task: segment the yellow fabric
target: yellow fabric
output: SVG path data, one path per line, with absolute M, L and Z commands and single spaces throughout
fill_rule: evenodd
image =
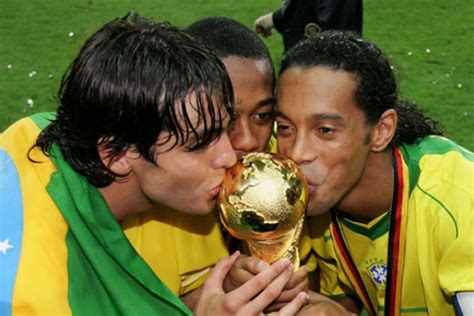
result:
M 275 121 L 273 128 L 272 133 L 267 146 L 267 152 L 273 153 L 277 153 L 278 152 L 276 136 L 277 128 L 276 122 Z
M 267 151 L 273 153 L 277 153 L 277 143 L 275 137 L 272 135 L 268 144 Z
M 388 224 L 389 214 L 385 213 L 375 219 L 367 224 L 363 224 L 344 219 L 340 225 L 343 235 L 352 258 L 357 266 L 363 282 L 368 292 L 373 306 L 383 306 L 385 297 L 385 292 L 386 280 L 382 272 L 387 269 L 388 226 L 384 225 L 382 234 L 376 238 L 372 239 L 380 224 Z M 349 227 L 347 226 L 353 224 Z
M 354 294 L 354 292 L 347 277 L 341 267 L 341 265 L 337 260 L 336 254 L 332 240 L 332 237 L 329 229 L 330 217 L 328 213 L 307 218 L 309 234 L 311 239 L 312 249 L 315 255 L 317 263 L 317 267 L 320 275 L 320 291 L 321 293 L 334 299 L 338 299 L 350 295 Z
M 301 267 L 304 264 L 309 272 L 314 272 L 317 267 L 317 263 L 315 255 L 312 250 L 311 239 L 309 235 L 306 217 L 305 219 L 300 237 L 299 246 L 299 254 Z
M 403 206 L 407 215 L 405 264 L 402 277 L 401 315 L 455 315 L 452 298 L 456 292 L 474 291 L 474 165 L 472 153 L 458 147 L 454 150 L 445 150 L 453 144 L 444 138 L 430 137 L 416 145 L 403 146 L 403 166 L 405 177 L 404 187 L 409 191 L 404 197 Z M 372 301 L 377 300 L 378 314 L 383 314 L 385 286 L 376 283 L 368 270 L 371 266 L 380 267 L 379 263 L 387 263 L 387 232 L 372 240 L 363 234 L 348 221 L 340 221 L 345 239 L 349 246 L 350 255 L 356 262 Z M 313 248 L 317 256 L 321 275 L 321 289 L 323 293 L 330 296 L 347 295 L 355 293 L 345 273 L 341 268 L 334 251 L 334 245 L 329 229 L 329 214 L 324 214 L 310 219 L 308 224 Z M 366 226 L 361 228 L 369 229 L 384 219 L 382 216 Z
M 155 273 L 176 295 L 181 296 L 202 285 L 211 267 L 220 259 L 229 255 L 219 227 L 215 213 L 204 216 L 189 215 L 164 207 L 158 207 L 154 210 L 127 218 L 122 223 L 125 234 L 133 246 Z
M 22 189 L 23 199 L 23 241 L 21 245 L 21 258 L 17 271 L 12 303 L 13 307 L 12 315 L 71 315 L 68 299 L 67 249 L 65 241 L 68 226 L 52 200 L 44 189 L 49 181 L 51 175 L 56 169 L 52 161 L 36 148 L 31 151 L 31 157 L 43 163 L 33 165 L 26 155 L 29 149 L 33 145 L 40 130 L 31 119 L 26 118 L 17 122 L 0 135 L 0 148 L 8 152 L 15 163 L 19 176 Z M 51 258 L 51 252 L 47 249 L 54 249 L 54 258 Z M 52 301 L 51 297 L 56 297 Z

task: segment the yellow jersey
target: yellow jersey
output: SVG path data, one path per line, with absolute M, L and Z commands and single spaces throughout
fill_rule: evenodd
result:
M 126 218 L 122 223 L 125 234 L 135 249 L 155 273 L 171 290 L 175 295 L 182 296 L 203 284 L 211 268 L 220 259 L 228 256 L 229 254 L 217 220 L 217 214 L 213 213 L 206 216 L 191 215 L 161 206 L 153 210 Z
M 325 214 L 309 219 L 309 229 L 313 250 L 316 254 L 321 278 L 321 293 L 336 298 L 349 295 L 354 295 L 365 301 L 358 288 L 362 287 L 366 294 L 369 306 L 366 311 L 373 307 L 374 314 L 383 315 L 387 307 L 386 301 L 390 264 L 398 267 L 398 281 L 392 279 L 391 288 L 397 283 L 400 292 L 392 301 L 396 314 L 411 315 L 455 315 L 453 297 L 456 292 L 474 291 L 474 154 L 442 137 L 430 136 L 413 145 L 403 145 L 394 150 L 400 154 L 399 171 L 396 176 L 400 188 L 398 206 L 401 216 L 400 250 L 395 260 L 389 249 L 389 237 L 394 221 L 392 214 L 395 208 L 364 225 L 345 218 L 342 213 L 333 210 L 333 215 Z M 344 259 L 337 240 L 337 230 L 350 259 Z M 355 270 L 348 268 L 347 260 L 352 260 Z M 356 280 L 353 274 L 358 274 L 360 285 Z

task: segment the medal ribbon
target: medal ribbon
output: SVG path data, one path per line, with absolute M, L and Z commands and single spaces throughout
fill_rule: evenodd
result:
M 408 188 L 404 188 L 404 184 L 403 163 L 399 149 L 395 148 L 394 153 L 393 166 L 395 173 L 395 190 L 392 205 L 392 211 L 390 223 L 389 234 L 388 257 L 387 256 L 388 266 L 388 271 L 385 298 L 385 311 L 384 315 L 389 316 L 400 315 L 402 282 L 402 277 L 404 264 L 406 232 L 408 215 L 403 212 L 403 200 L 407 201 L 407 198 L 404 199 L 404 194 L 407 194 Z
M 388 261 L 386 290 L 385 297 L 385 316 L 396 316 L 400 315 L 402 280 L 402 275 L 404 260 L 407 216 L 403 212 L 404 179 L 403 170 L 403 163 L 399 149 L 395 147 L 393 156 L 394 184 L 394 189 L 390 219 L 389 238 L 387 262 Z M 330 228 L 332 236 L 334 241 L 336 253 L 341 264 L 356 292 L 369 314 L 374 316 L 377 314 L 368 294 L 358 270 L 350 255 L 348 248 L 344 240 L 337 216 L 336 210 L 332 210 Z

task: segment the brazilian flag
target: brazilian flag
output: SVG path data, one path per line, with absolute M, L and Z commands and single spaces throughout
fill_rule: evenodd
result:
M 47 125 L 54 116 L 50 114 L 40 114 L 20 120 L 0 135 L 0 315 L 153 315 L 192 315 L 191 311 L 169 290 L 135 251 L 126 238 L 99 191 L 71 168 L 55 144 L 52 148 L 50 157 L 46 156 L 36 147 L 30 153 L 30 160 L 27 153 L 34 143 L 42 128 Z

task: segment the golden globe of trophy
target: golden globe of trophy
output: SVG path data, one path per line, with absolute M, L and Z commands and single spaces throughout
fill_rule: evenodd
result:
M 251 255 L 255 255 L 271 264 L 281 258 L 287 258 L 292 262 L 296 270 L 299 266 L 298 242 L 302 228 L 307 200 L 307 186 L 305 176 L 294 162 L 274 154 L 264 153 L 250 153 L 238 161 L 236 165 L 227 172 L 218 199 L 220 220 L 231 235 L 246 242 Z

